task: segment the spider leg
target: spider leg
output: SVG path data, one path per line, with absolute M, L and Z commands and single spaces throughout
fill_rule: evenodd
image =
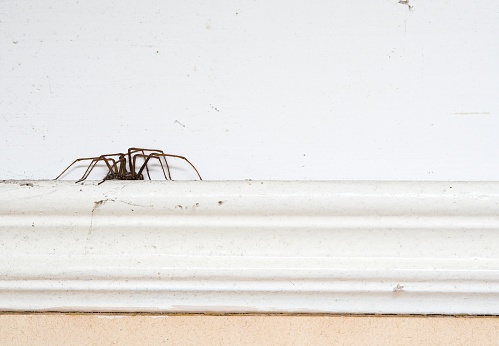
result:
M 165 177 L 165 180 L 172 180 L 171 178 L 171 174 L 169 165 L 165 157 L 163 157 L 164 162 L 165 160 L 165 165 L 167 169 L 168 175 L 167 177 L 162 161 L 161 163 L 161 157 L 157 157 L 160 164 Z M 149 161 L 150 157 L 156 157 L 154 156 L 158 153 L 153 153 L 141 155 L 139 155 L 144 157 L 144 158 L 148 157 L 148 158 L 144 160 Z M 164 154 L 163 151 L 159 150 L 153 150 L 155 151 L 161 153 L 159 154 Z M 147 171 L 148 169 L 147 162 L 145 162 L 145 167 Z M 143 167 L 138 171 L 142 173 Z M 134 163 L 135 161 L 136 160 L 134 156 Z M 151 150 L 147 149 L 149 150 L 147 151 L 153 151 Z
M 96 165 L 100 160 L 106 160 L 101 157 L 98 157 L 93 160 L 89 166 L 80 180 L 85 180 Z M 108 166 L 109 170 L 108 175 L 111 171 L 112 173 L 112 168 L 114 168 L 114 173 L 117 173 L 116 166 L 116 162 L 114 159 L 110 158 L 106 159 L 109 160 L 113 162 L 113 166 L 112 164 L 111 168 L 107 162 L 108 161 L 105 161 L 107 166 Z
M 112 173 L 114 173 L 118 178 L 123 171 L 124 170 L 126 174 L 126 160 L 122 154 L 117 161 L 111 158 L 107 158 L 109 160 L 113 162 L 113 164 L 110 168 L 108 174 L 97 184 L 99 185 L 105 182 L 106 180 L 115 179 L 115 178 L 109 176 L 111 172 Z M 118 163 L 120 164 L 118 169 Z M 106 158 L 102 159 L 106 160 Z
M 55 180 L 59 179 L 68 169 L 76 163 L 82 161 L 89 160 L 93 160 L 97 159 L 96 157 L 93 157 L 89 158 L 80 158 L 75 160 L 65 169 L 53 180 Z
M 165 156 L 161 156 L 163 159 L 165 163 L 167 169 L 168 175 L 167 181 L 168 180 L 172 180 L 171 175 L 171 173 L 169 165 L 167 160 Z M 159 161 L 164 173 L 164 168 L 161 162 L 161 160 L 159 157 L 158 160 Z M 164 152 L 162 151 L 159 152 L 161 153 L 159 154 L 164 155 Z
M 116 167 L 116 162 L 115 160 L 111 158 L 107 158 L 104 156 L 99 156 L 101 157 L 94 158 L 84 174 L 79 180 L 74 183 L 78 183 L 86 179 L 99 161 L 104 161 L 109 169 L 109 173 L 113 171 L 113 167 Z M 113 165 L 111 166 L 108 161 L 112 161 Z
M 76 163 L 80 161 L 91 160 L 93 160 L 102 157 L 116 156 L 125 155 L 122 153 L 117 153 L 113 154 L 109 154 L 101 155 L 98 157 L 80 158 L 73 161 L 73 163 L 72 163 L 53 180 L 55 180 L 59 179 L 68 169 Z
M 143 155 L 144 159 L 147 155 L 150 155 L 154 153 L 164 154 L 165 153 L 161 150 L 155 149 L 139 148 L 133 147 L 128 149 L 129 161 L 132 162 L 131 154 L 134 153 L 141 152 L 144 156 Z M 167 168 L 169 178 L 166 178 L 166 180 L 171 180 L 171 175 L 168 163 L 165 157 L 163 157 L 163 159 Z M 151 180 L 148 167 L 147 164 L 145 167 L 149 180 Z M 133 160 L 133 171 L 135 171 L 136 167 L 135 162 L 136 164 L 136 160 L 137 159 Z M 162 164 L 160 158 L 159 160 L 161 165 L 164 173 L 165 174 L 164 168 Z M 132 165 L 130 165 L 130 169 L 132 170 Z M 144 153 L 146 152 L 151 152 L 148 154 Z
M 108 174 L 111 173 L 115 173 L 118 174 L 118 169 L 116 160 L 115 160 L 110 157 L 115 156 L 122 157 L 126 154 L 120 153 L 115 153 L 113 154 L 105 154 L 98 157 L 94 158 L 94 161 L 91 163 L 82 177 L 78 182 L 85 180 L 96 165 L 100 160 L 104 160 L 109 169 Z M 109 164 L 107 160 L 112 161 L 114 165 L 110 166 Z M 114 172 L 113 172 L 113 168 L 114 168 Z
M 168 176 L 167 180 L 172 180 L 171 175 L 171 173 L 169 165 L 165 157 L 163 157 L 164 160 L 167 168 Z M 159 159 L 161 166 L 163 170 L 164 173 L 164 169 L 162 163 L 161 165 L 161 160 Z
M 156 156 L 156 153 L 152 153 L 151 156 L 158 158 L 158 160 L 160 164 L 164 174 L 166 180 L 172 180 L 171 175 L 171 173 L 169 165 L 166 159 L 166 157 L 162 156 Z M 165 163 L 168 174 L 168 178 L 165 173 L 164 167 L 161 161 L 161 157 L 162 157 Z M 160 150 L 161 154 L 165 154 L 161 151 Z
M 181 159 L 186 161 L 194 170 L 198 176 L 201 181 L 202 179 L 200 175 L 200 174 L 194 165 L 185 157 L 177 155 L 169 154 L 161 154 L 160 156 L 168 157 L 172 157 Z
M 153 153 L 148 156 L 150 157 L 172 157 L 181 159 L 187 162 L 194 170 L 197 174 L 200 180 L 202 180 L 202 179 L 198 171 L 194 165 L 186 158 L 182 156 L 170 154 L 163 154 L 165 153 L 160 154 L 156 153 Z M 144 167 L 143 166 L 139 172 L 139 174 L 140 174 Z M 147 159 L 146 159 L 147 161 L 149 160 Z M 165 161 L 166 163 L 166 158 Z M 171 176 L 170 179 L 171 181 Z
M 136 175 L 135 165 L 136 161 L 135 156 L 134 154 L 133 159 L 132 161 L 132 154 L 139 152 L 141 152 L 144 156 L 145 154 L 145 150 L 149 150 L 150 149 L 134 148 L 129 148 L 128 151 L 128 156 L 130 172 L 132 172 L 132 174 Z M 151 179 L 148 167 L 146 165 L 146 172 L 149 180 L 151 180 Z
M 144 162 L 139 171 L 137 174 L 140 175 L 145 167 L 147 170 L 147 165 L 148 161 L 152 158 L 157 158 L 160 164 L 165 177 L 165 180 L 171 180 L 171 176 L 169 166 L 165 158 L 166 167 L 167 165 L 168 176 L 167 176 L 162 162 L 161 161 L 160 157 L 158 157 L 156 153 L 152 153 L 147 155 L 139 154 L 134 155 L 134 164 L 135 166 L 135 161 L 137 156 L 142 157 L 144 157 Z
M 120 156 L 118 160 L 119 165 L 118 172 L 121 175 L 125 175 L 127 173 L 126 164 L 126 160 L 125 156 Z

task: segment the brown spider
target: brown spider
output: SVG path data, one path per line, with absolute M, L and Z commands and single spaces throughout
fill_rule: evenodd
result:
M 90 163 L 82 177 L 76 183 L 80 182 L 88 178 L 91 172 L 100 161 L 104 162 L 108 168 L 108 172 L 100 184 L 107 180 L 144 180 L 143 172 L 145 168 L 149 180 L 151 180 L 149 172 L 148 164 L 151 159 L 157 159 L 161 167 L 163 173 L 166 180 L 172 180 L 171 175 L 170 168 L 166 158 L 171 157 L 183 159 L 194 169 L 200 180 L 202 179 L 196 167 L 186 158 L 182 156 L 170 154 L 165 154 L 162 150 L 138 148 L 129 148 L 127 153 L 118 153 L 101 155 L 97 157 L 83 158 L 75 159 L 55 180 L 59 179 L 71 166 L 80 161 L 91 160 Z M 143 164 L 137 167 L 137 158 L 143 158 Z

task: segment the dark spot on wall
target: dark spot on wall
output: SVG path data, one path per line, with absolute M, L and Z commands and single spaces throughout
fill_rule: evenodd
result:
M 410 11 L 411 9 L 412 11 L 413 7 L 409 2 L 409 0 L 399 0 L 399 4 L 406 5 Z

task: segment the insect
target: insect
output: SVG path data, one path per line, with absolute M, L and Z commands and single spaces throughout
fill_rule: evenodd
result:
M 158 160 L 162 170 L 165 180 L 172 180 L 170 168 L 166 157 L 178 158 L 185 161 L 193 168 L 200 180 L 202 179 L 196 167 L 186 158 L 182 156 L 170 154 L 165 154 L 162 150 L 139 148 L 128 148 L 127 153 L 120 153 L 106 154 L 95 157 L 78 158 L 71 163 L 55 180 L 59 179 L 71 167 L 78 162 L 85 161 L 91 161 L 83 175 L 76 183 L 78 183 L 86 179 L 99 162 L 103 162 L 107 167 L 108 171 L 106 175 L 99 184 L 107 180 L 144 180 L 144 170 L 149 180 L 151 180 L 148 164 L 153 160 Z

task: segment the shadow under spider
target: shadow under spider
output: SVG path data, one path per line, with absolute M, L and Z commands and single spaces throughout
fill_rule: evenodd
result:
M 186 158 L 182 156 L 171 154 L 166 154 L 161 150 L 141 148 L 132 148 L 128 149 L 127 153 L 120 153 L 106 154 L 95 157 L 79 158 L 75 160 L 54 179 L 59 179 L 71 167 L 77 162 L 90 160 L 90 163 L 82 177 L 75 182 L 78 183 L 88 178 L 92 171 L 99 162 L 104 162 L 108 168 L 108 172 L 99 185 L 107 180 L 144 180 L 144 170 L 149 180 L 151 180 L 148 165 L 152 159 L 159 161 L 165 180 L 172 180 L 170 168 L 166 157 L 176 158 L 184 160 L 193 168 L 200 180 L 202 179 L 196 167 Z M 142 164 L 137 164 L 137 157 L 143 160 Z

